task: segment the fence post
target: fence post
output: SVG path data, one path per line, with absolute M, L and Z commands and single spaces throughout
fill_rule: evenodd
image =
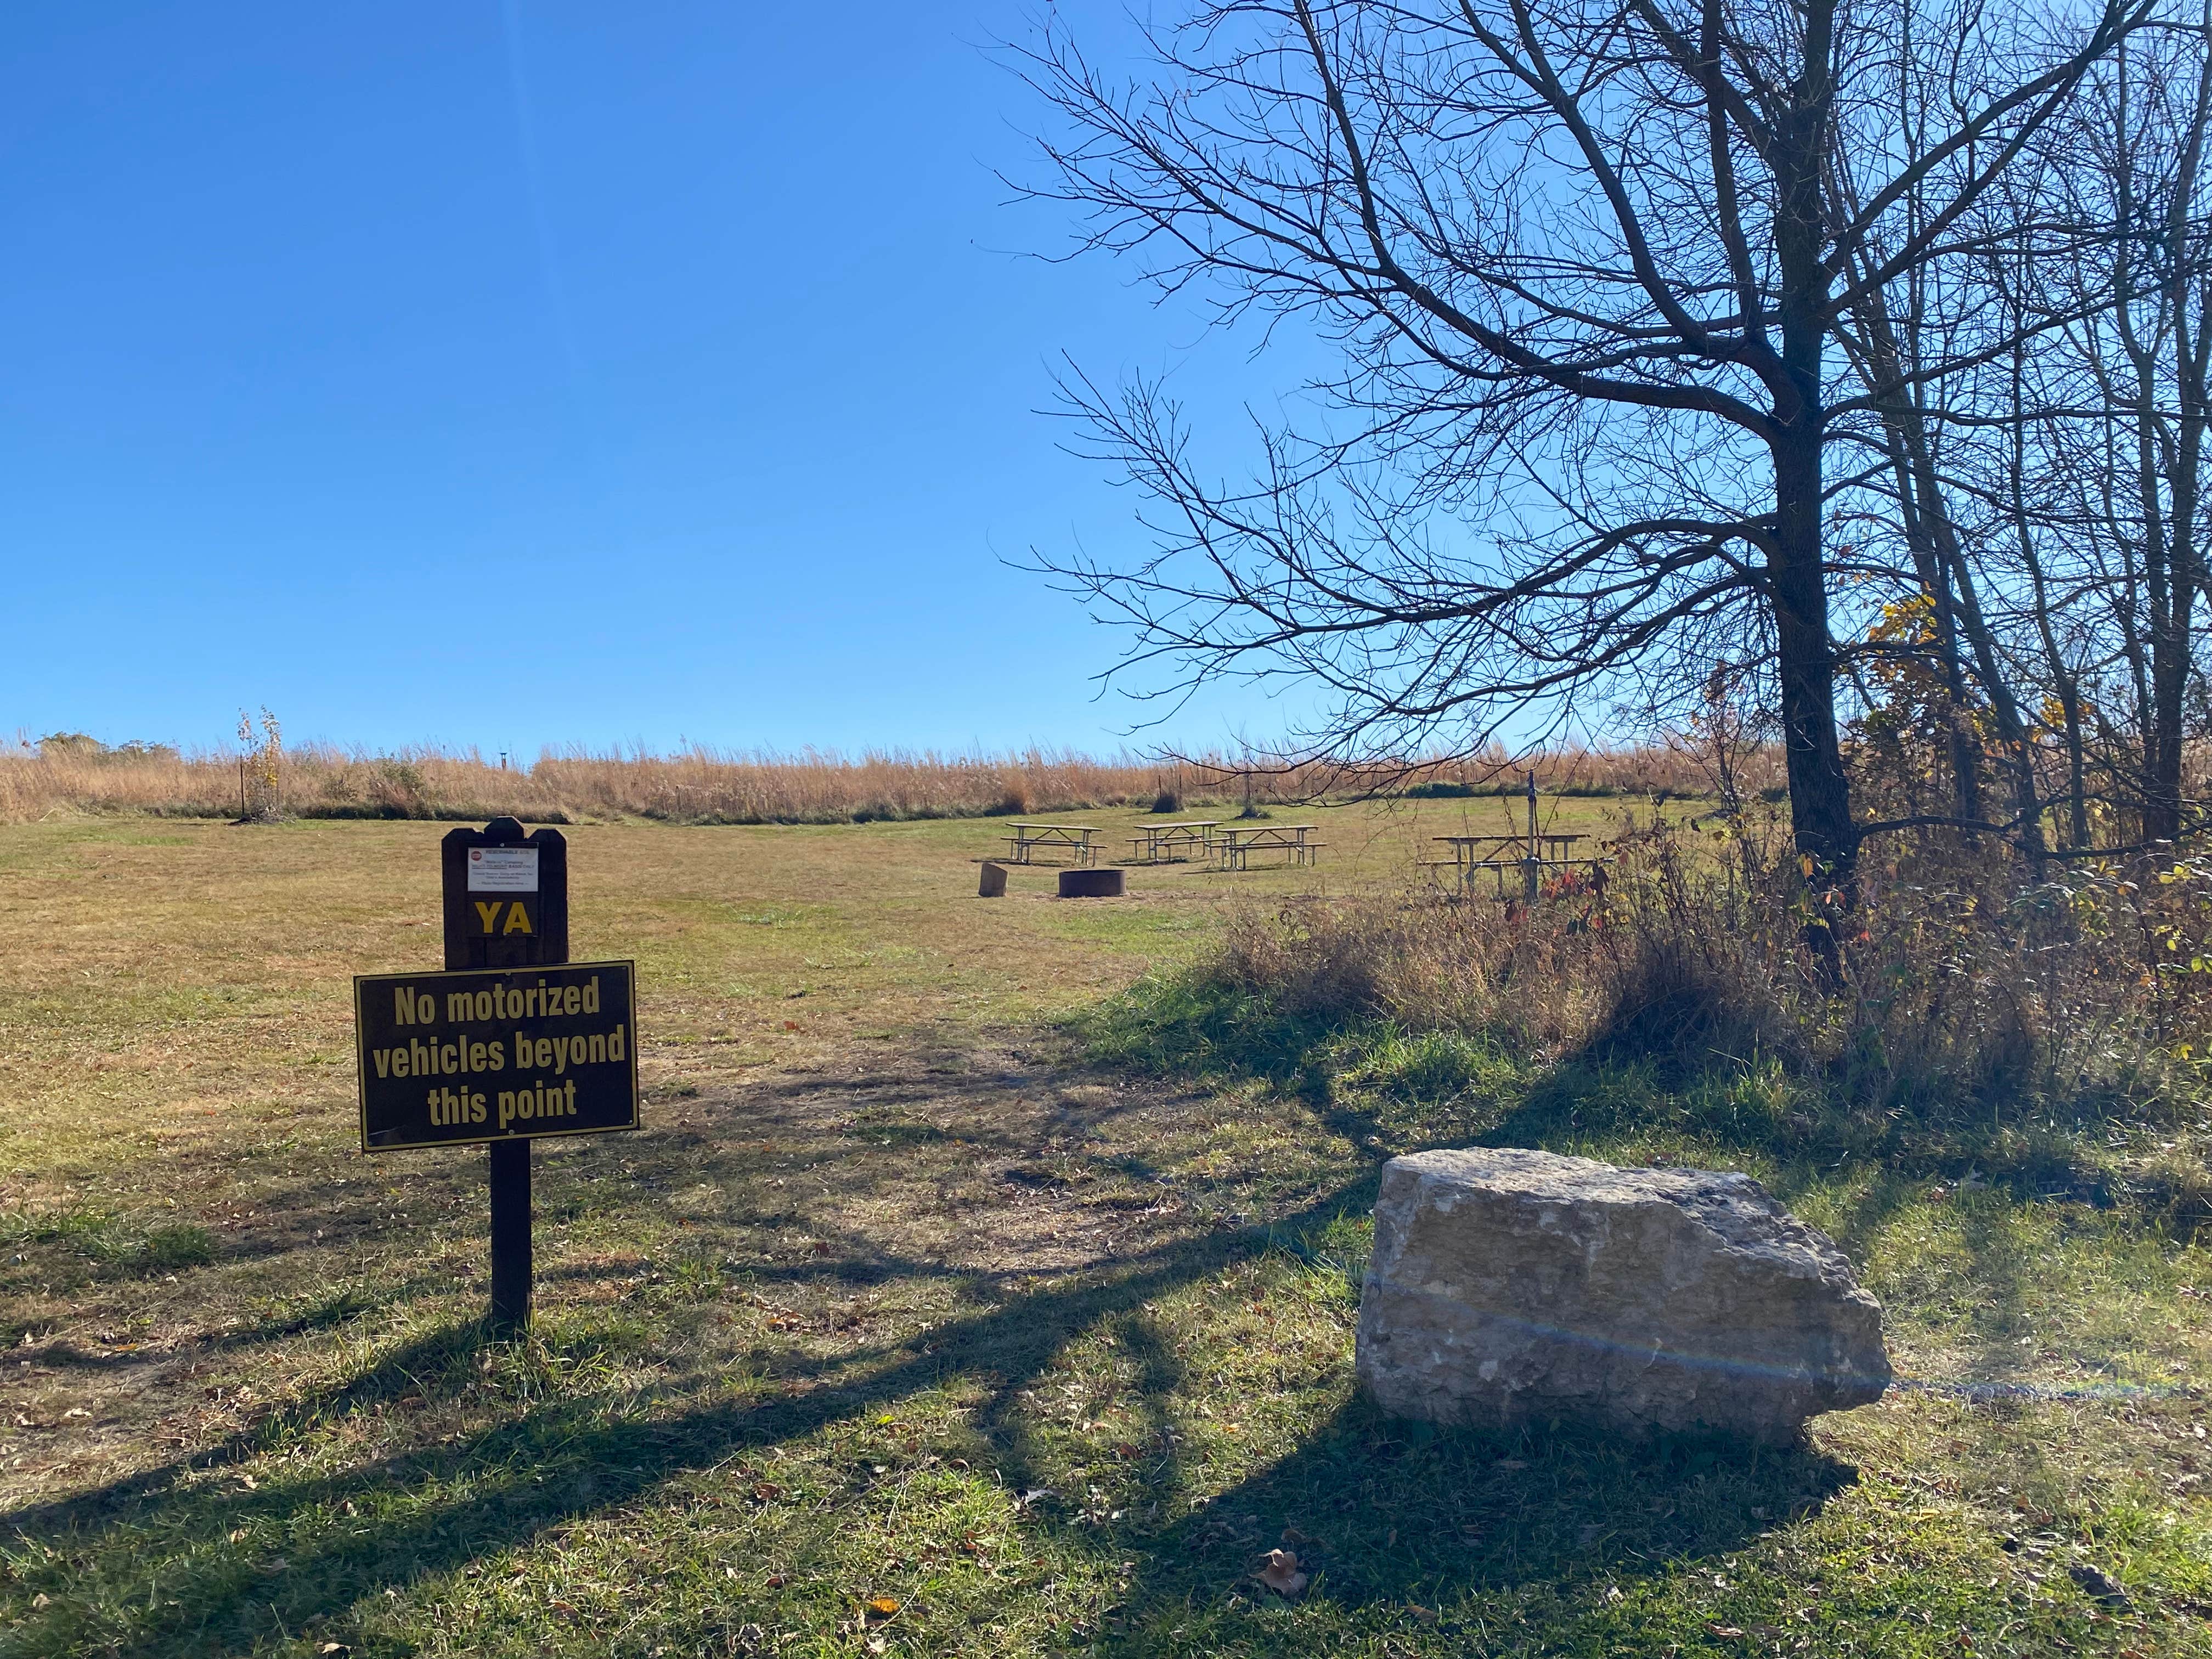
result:
M 1528 814 L 1528 848 L 1523 867 L 1526 901 L 1532 904 L 1538 898 L 1540 884 L 1540 864 L 1538 852 L 1537 794 L 1534 770 L 1526 773 L 1526 793 Z

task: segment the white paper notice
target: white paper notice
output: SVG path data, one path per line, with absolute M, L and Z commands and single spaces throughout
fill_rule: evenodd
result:
M 473 848 L 469 852 L 468 890 L 474 892 L 535 892 L 538 890 L 538 848 Z

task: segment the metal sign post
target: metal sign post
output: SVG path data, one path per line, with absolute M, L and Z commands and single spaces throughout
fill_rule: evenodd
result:
M 494 817 L 483 831 L 458 828 L 442 839 L 441 852 L 445 956 L 447 969 L 565 963 L 568 958 L 566 839 L 550 827 L 526 835 L 518 819 Z M 489 1324 L 495 1332 L 517 1331 L 528 1322 L 532 1275 L 531 1216 L 532 1151 L 528 1138 L 492 1142 L 489 1149 L 491 1297 Z
M 540 1136 L 591 1133 L 638 1127 L 634 974 L 630 963 L 569 963 L 565 838 L 550 828 L 526 834 L 518 820 L 501 817 L 480 831 L 459 828 L 443 838 L 441 854 L 446 972 L 359 976 L 355 981 L 364 1152 L 488 1142 L 491 1261 L 490 1328 L 511 1334 L 528 1323 L 532 1287 L 531 1140 Z
M 1535 775 L 1532 769 L 1526 775 L 1526 796 L 1528 817 L 1528 843 L 1523 868 L 1526 902 L 1533 906 L 1539 895 L 1540 870 L 1538 838 L 1538 800 Z

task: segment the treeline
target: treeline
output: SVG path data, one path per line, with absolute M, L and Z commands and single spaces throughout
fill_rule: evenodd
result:
M 1560 749 L 1521 761 L 1498 749 L 1474 757 L 1425 757 L 1352 769 L 1221 755 L 1176 760 L 1038 750 L 992 756 L 887 750 L 850 756 L 827 750 L 739 752 L 696 746 L 672 754 L 549 750 L 526 767 L 507 766 L 474 751 L 417 748 L 377 754 L 319 745 L 284 746 L 276 735 L 258 735 L 236 750 L 191 752 L 143 742 L 109 745 L 85 735 L 64 732 L 0 750 L 0 822 L 22 822 L 64 814 L 131 813 L 229 819 L 276 817 L 482 820 L 501 813 L 538 823 L 641 817 L 685 823 L 819 823 L 1044 813 L 1116 806 L 1208 807 L 1411 793 L 1450 795 L 1519 789 L 1528 769 L 1547 793 L 1702 795 L 1715 787 L 1708 752 L 1691 744 Z M 1762 781 L 1778 780 L 1778 763 L 1753 757 Z

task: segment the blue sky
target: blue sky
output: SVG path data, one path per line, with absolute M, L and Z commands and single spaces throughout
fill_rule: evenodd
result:
M 1170 370 L 1180 391 L 1225 416 L 1298 378 L 1280 353 L 1259 360 L 1133 285 L 1128 269 L 1021 257 L 1066 246 L 1060 211 L 1010 204 L 993 170 L 1024 173 L 1041 109 L 988 46 L 1025 28 L 1020 5 L 986 0 L 744 7 L 711 0 L 386 0 L 374 5 L 15 3 L 0 30 L 0 560 L 9 596 L 0 727 L 216 744 L 245 706 L 274 708 L 291 736 L 364 744 L 800 746 L 1115 745 L 1141 712 L 1090 684 L 1119 641 L 1006 557 L 1133 547 L 1133 501 L 1095 466 L 1057 453 L 1049 374 L 1063 352 L 1103 378 Z M 1194 708 L 1163 735 L 1194 745 L 1280 727 L 1279 708 L 1250 696 Z M 1118 7 L 1066 0 L 1104 52 L 1127 35 Z

